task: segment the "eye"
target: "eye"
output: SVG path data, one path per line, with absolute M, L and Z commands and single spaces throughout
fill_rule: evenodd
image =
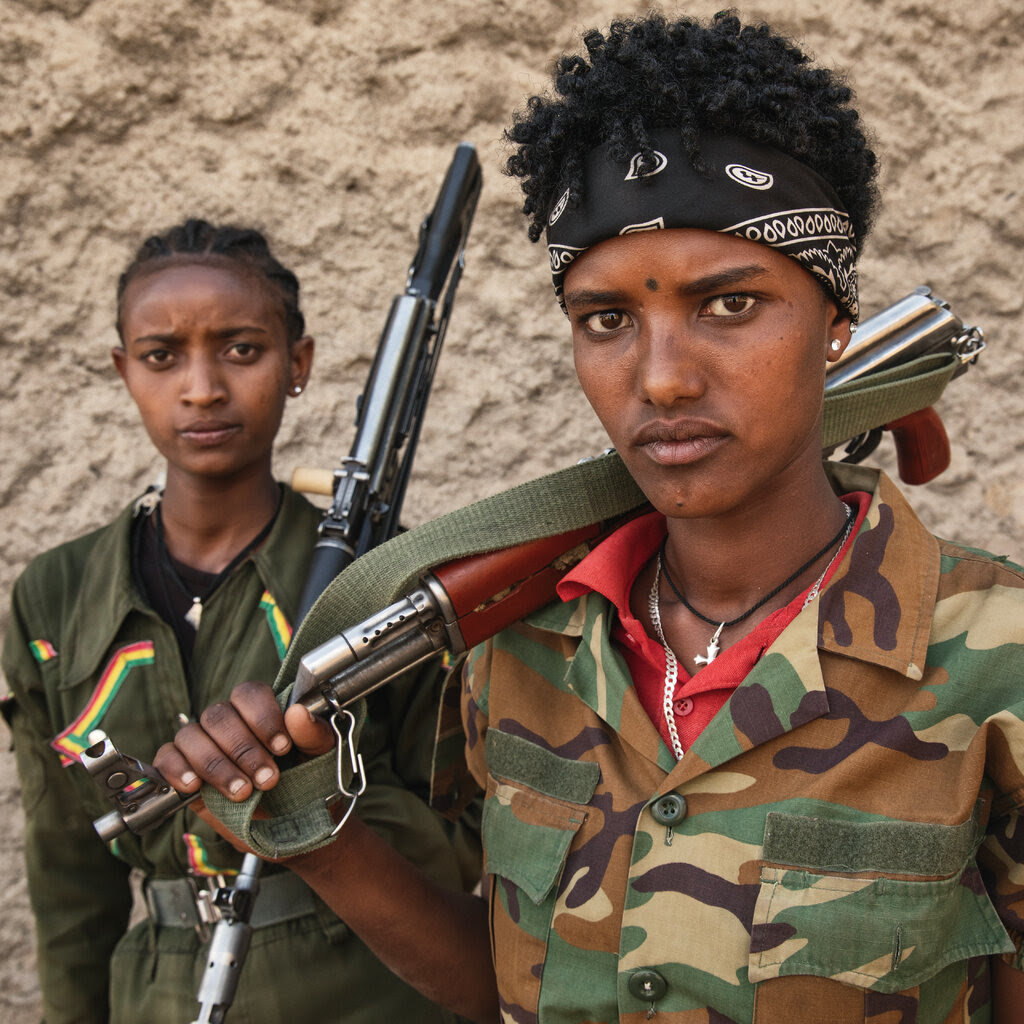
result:
M 259 355 L 261 350 L 259 346 L 250 342 L 241 341 L 232 344 L 228 350 L 228 356 L 235 361 L 242 362 L 253 362 Z
M 608 334 L 630 325 L 632 321 L 628 314 L 618 310 L 607 310 L 586 315 L 582 320 L 584 327 L 593 334 Z
M 166 349 L 153 349 L 143 353 L 140 357 L 140 360 L 155 369 L 163 369 L 169 367 L 174 362 L 174 353 Z
M 704 303 L 701 310 L 701 314 L 716 317 L 728 317 L 737 316 L 750 311 L 757 300 L 754 297 L 743 293 L 735 293 L 717 296 Z

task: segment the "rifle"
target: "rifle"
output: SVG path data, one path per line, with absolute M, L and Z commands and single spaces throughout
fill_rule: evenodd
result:
M 858 381 L 869 382 L 872 376 L 929 355 L 951 354 L 955 360 L 954 378 L 965 372 L 986 346 L 981 328 L 965 325 L 951 312 L 948 303 L 933 296 L 928 286 L 919 286 L 910 294 L 868 319 L 854 329 L 851 341 L 841 357 L 827 372 L 826 394 Z M 916 485 L 928 482 L 948 468 L 950 457 L 949 441 L 941 420 L 932 406 L 925 406 L 870 429 L 847 442 L 845 461 L 860 462 L 877 447 L 885 430 L 893 433 L 897 454 L 899 475 L 905 482 Z
M 554 599 L 556 585 L 566 571 L 623 521 L 624 516 L 610 523 L 597 523 L 516 546 L 455 559 L 422 574 L 419 585 L 397 601 L 308 652 L 299 662 L 292 695 L 314 714 L 327 715 L 368 694 L 419 663 L 443 653 L 457 656 Z M 904 372 L 912 380 L 913 367 L 921 363 L 953 365 L 952 377 L 963 374 L 986 346 L 980 328 L 966 326 L 925 286 L 860 324 L 844 356 L 826 377 L 826 394 L 869 388 L 880 378 L 887 380 Z M 852 437 L 844 461 L 859 462 L 874 449 L 884 429 L 891 430 L 898 446 L 901 475 L 908 482 L 926 482 L 943 471 L 950 461 L 949 441 L 940 419 L 930 406 L 918 406 Z
M 482 175 L 474 146 L 462 142 L 456 149 L 433 208 L 421 224 L 416 252 L 409 269 L 404 293 L 394 297 L 357 410 L 356 435 L 349 454 L 329 477 L 327 491 L 333 498 L 321 522 L 297 617 L 300 623 L 332 579 L 355 558 L 395 535 L 424 415 L 464 263 L 465 246 L 482 185 Z M 177 794 L 151 766 L 121 753 L 100 730 L 89 737 L 93 744 L 82 754 L 82 763 L 116 807 L 93 824 L 106 842 L 130 829 L 138 835 L 150 830 L 193 799 Z M 222 886 L 199 908 L 217 921 L 210 945 L 207 968 L 199 988 L 200 1015 L 193 1024 L 221 1024 L 233 1000 L 251 936 L 250 917 L 259 890 L 260 859 L 247 854 L 233 886 Z M 301 490 L 323 490 L 323 482 L 298 470 L 292 482 Z

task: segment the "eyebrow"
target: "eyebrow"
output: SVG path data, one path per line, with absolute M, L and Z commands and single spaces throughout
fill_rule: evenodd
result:
M 726 287 L 748 282 L 756 278 L 770 273 L 769 269 L 763 265 L 754 263 L 731 268 L 684 284 L 677 289 L 677 293 L 683 295 L 696 295 Z
M 240 325 L 222 329 L 213 333 L 213 337 L 219 341 L 228 340 L 242 334 L 256 334 L 267 335 L 268 333 L 265 329 L 256 325 Z M 180 344 L 181 340 L 180 335 L 172 333 L 167 334 L 151 333 L 130 339 L 131 344 L 143 343 Z
M 564 299 L 566 305 L 578 305 L 591 306 L 602 305 L 611 306 L 623 301 L 624 293 L 620 291 L 603 290 L 578 289 L 571 292 L 565 292 Z
M 756 278 L 770 273 L 769 269 L 763 265 L 755 263 L 731 268 L 684 283 L 676 289 L 677 294 L 688 296 L 704 294 L 721 288 L 749 282 Z M 564 293 L 565 305 L 594 306 L 613 306 L 623 301 L 626 294 L 618 290 L 578 289 Z

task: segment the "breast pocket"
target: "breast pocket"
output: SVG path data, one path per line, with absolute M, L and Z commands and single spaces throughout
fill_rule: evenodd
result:
M 600 774 L 598 764 L 565 759 L 528 740 L 490 728 L 486 738 L 489 775 L 482 825 L 486 872 L 491 876 L 491 928 L 492 950 L 500 950 L 500 957 L 495 957 L 499 991 L 505 1003 L 535 1014 L 539 1000 L 541 966 L 545 958 L 559 882 L 571 843 L 587 817 L 587 805 L 594 792 Z
M 957 826 L 892 821 L 850 822 L 776 812 L 768 814 L 759 889 L 753 920 L 748 977 L 758 984 L 756 1021 L 793 1020 L 794 999 L 810 1016 L 798 1020 L 861 1020 L 874 1013 L 896 993 L 917 1003 L 920 987 L 949 966 L 973 957 L 1009 952 L 1013 948 L 983 886 L 973 855 L 980 837 L 973 818 Z M 828 979 L 829 983 L 796 984 L 796 978 Z M 790 1008 L 781 1018 L 783 1003 Z M 848 1008 L 837 1017 L 839 1005 Z

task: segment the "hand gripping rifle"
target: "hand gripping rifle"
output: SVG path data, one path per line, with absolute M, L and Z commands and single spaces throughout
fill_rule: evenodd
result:
M 292 481 L 296 489 L 329 493 L 333 498 L 322 519 L 297 618 L 300 623 L 332 579 L 356 558 L 395 534 L 425 411 L 464 261 L 465 246 L 483 181 L 474 146 L 464 142 L 457 147 L 434 206 L 421 225 L 417 250 L 409 269 L 405 291 L 394 298 L 358 408 L 355 439 L 349 454 L 326 481 L 299 469 Z M 202 1008 L 195 1024 L 221 1024 L 233 1000 L 251 936 L 250 917 L 259 888 L 260 859 L 247 854 L 232 888 L 223 886 L 200 909 L 216 920 L 206 968 L 197 996 Z M 141 834 L 153 828 L 190 800 L 171 789 L 153 767 L 121 754 L 109 739 L 98 733 L 82 756 L 82 762 L 117 808 L 93 824 L 106 842 L 128 830 Z

